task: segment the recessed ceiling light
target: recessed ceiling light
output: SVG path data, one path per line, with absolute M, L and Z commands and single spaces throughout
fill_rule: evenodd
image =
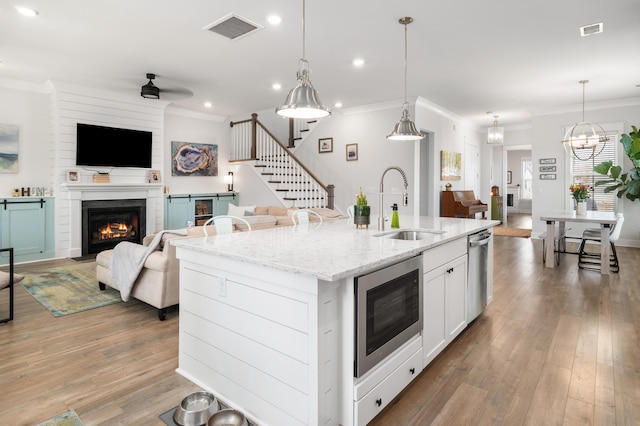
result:
M 360 58 L 357 58 L 353 60 L 352 63 L 355 67 L 361 67 L 363 66 L 365 62 L 364 59 Z
M 282 87 L 280 83 L 274 83 L 272 86 L 273 89 L 276 90 L 280 90 Z
M 21 6 L 15 6 L 15 9 L 21 14 L 25 16 L 34 17 L 38 15 L 39 15 L 39 11 L 35 9 L 29 7 Z
M 343 106 L 342 102 L 337 102 L 333 105 L 337 108 L 341 108 Z
M 282 18 L 280 16 L 276 15 L 269 15 L 268 17 L 267 15 L 267 20 L 270 24 L 274 25 L 278 25 L 282 22 Z
M 204 102 L 204 106 L 207 108 L 211 108 L 212 107 L 212 103 L 210 102 Z

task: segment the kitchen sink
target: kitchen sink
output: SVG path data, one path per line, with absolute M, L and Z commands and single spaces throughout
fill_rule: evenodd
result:
M 378 237 L 382 237 L 390 239 L 405 240 L 420 240 L 428 237 L 435 234 L 442 234 L 447 231 L 442 230 L 420 229 L 416 230 L 402 230 L 385 233 L 377 234 L 374 236 Z

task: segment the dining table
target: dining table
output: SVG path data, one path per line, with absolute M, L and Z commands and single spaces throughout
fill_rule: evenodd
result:
M 601 232 L 600 263 L 600 270 L 602 275 L 606 275 L 610 274 L 610 243 L 609 239 L 611 227 L 616 224 L 617 220 L 616 213 L 612 211 L 588 211 L 584 214 L 576 214 L 576 210 L 565 210 L 561 211 L 552 211 L 547 213 L 543 212 L 540 216 L 540 220 L 545 221 L 547 225 L 547 231 L 546 241 L 550 243 L 546 245 L 546 255 L 545 266 L 553 269 L 556 265 L 554 253 L 555 247 L 553 243 L 555 236 L 555 223 L 558 222 L 558 236 L 564 236 L 566 231 L 566 222 L 588 223 L 599 224 Z

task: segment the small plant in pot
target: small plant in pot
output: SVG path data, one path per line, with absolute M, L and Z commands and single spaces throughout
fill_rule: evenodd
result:
M 358 227 L 366 224 L 367 228 L 370 223 L 370 207 L 368 204 L 366 196 L 362 193 L 362 188 L 360 188 L 360 192 L 356 196 L 356 204 L 354 207 L 354 223 Z
M 640 200 L 640 133 L 636 126 L 631 126 L 633 131 L 628 134 L 623 134 L 620 141 L 623 146 L 626 155 L 632 163 L 633 167 L 628 171 L 623 173 L 621 166 L 613 166 L 612 161 L 606 161 L 594 167 L 594 171 L 599 174 L 607 176 L 607 180 L 596 181 L 595 186 L 605 185 L 604 193 L 615 191 L 618 198 L 622 198 L 624 196 L 631 201 Z

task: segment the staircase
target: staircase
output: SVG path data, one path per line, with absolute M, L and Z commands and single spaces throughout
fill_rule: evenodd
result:
M 294 148 L 300 144 L 313 129 L 317 124 L 317 120 L 301 120 L 289 119 L 289 141 L 288 148 Z
M 309 170 L 270 132 L 257 120 L 257 114 L 253 113 L 251 119 L 229 123 L 233 129 L 232 136 L 231 162 L 250 161 L 254 162 L 254 169 L 274 195 L 281 200 L 283 205 L 291 207 L 306 208 L 315 208 L 319 207 L 334 208 L 334 186 L 321 183 L 317 177 Z M 302 140 L 305 129 L 309 129 L 308 124 L 304 123 L 298 127 L 299 131 L 295 132 L 296 125 L 290 122 L 290 130 L 289 145 L 295 145 L 296 140 Z

